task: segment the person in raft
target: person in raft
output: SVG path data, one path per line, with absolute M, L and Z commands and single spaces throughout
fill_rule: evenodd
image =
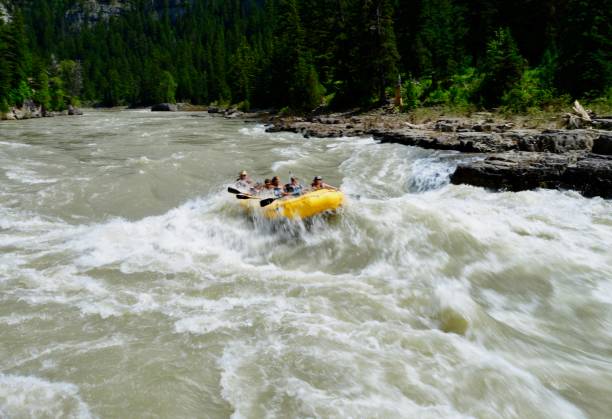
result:
M 238 180 L 237 178 L 236 181 L 236 186 L 237 188 L 246 190 L 251 191 L 254 189 L 255 185 L 252 179 L 248 176 L 247 172 L 243 170 L 239 174 Z
M 289 196 L 300 196 L 302 193 L 302 185 L 301 185 L 296 177 L 292 176 L 290 179 L 290 183 L 286 184 L 285 186 L 284 195 Z
M 323 182 L 323 178 L 320 176 L 315 176 L 311 185 L 311 189 L 313 190 L 328 189 L 334 190 L 338 190 L 338 189 L 330 185 Z
M 274 176 L 271 181 L 271 182 L 273 189 L 274 197 L 279 198 L 283 196 L 284 195 L 283 191 L 283 187 L 281 186 L 279 177 L 278 176 Z
M 259 184 L 256 188 L 258 195 L 263 196 L 270 197 L 274 197 L 274 185 L 273 187 L 272 182 L 270 179 L 266 178 L 263 183 L 264 184 Z

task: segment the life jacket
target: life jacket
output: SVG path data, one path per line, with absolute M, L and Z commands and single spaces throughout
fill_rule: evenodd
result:
M 292 194 L 292 195 L 297 196 L 301 195 L 302 193 L 302 185 L 298 184 L 299 185 L 291 185 L 293 189 Z

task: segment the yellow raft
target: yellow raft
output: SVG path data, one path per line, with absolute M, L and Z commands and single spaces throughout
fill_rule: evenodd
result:
M 309 192 L 297 197 L 289 197 L 277 199 L 270 204 L 262 208 L 260 207 L 258 199 L 241 200 L 240 203 L 248 210 L 254 213 L 258 213 L 269 219 L 274 219 L 282 217 L 293 219 L 304 219 L 328 211 L 333 211 L 341 207 L 344 201 L 344 194 L 339 191 L 327 189 L 322 189 Z

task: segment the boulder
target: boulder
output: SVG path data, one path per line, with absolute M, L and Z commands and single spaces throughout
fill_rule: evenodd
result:
M 599 196 L 603 198 L 612 198 L 612 156 L 592 155 L 581 156 L 575 164 L 569 165 L 563 176 L 563 186 L 577 190 L 587 197 L 592 197 Z
M 612 155 L 612 133 L 607 133 L 599 135 L 594 141 L 592 149 L 592 153 L 596 154 L 605 155 Z
M 177 111 L 177 107 L 175 104 L 167 103 L 162 103 L 154 105 L 151 107 L 151 111 L 156 112 L 173 112 Z
M 74 116 L 79 115 L 83 115 L 83 113 L 80 109 L 76 108 L 71 105 L 69 105 L 68 108 L 68 115 Z

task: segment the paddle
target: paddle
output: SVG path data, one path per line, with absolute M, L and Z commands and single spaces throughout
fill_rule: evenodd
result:
M 242 192 L 234 188 L 230 187 L 228 187 L 228 192 L 235 194 L 237 199 L 242 199 L 240 200 L 249 199 L 259 199 L 259 198 Z
M 260 206 L 263 207 L 264 207 L 270 204 L 280 198 L 268 198 L 260 201 Z

